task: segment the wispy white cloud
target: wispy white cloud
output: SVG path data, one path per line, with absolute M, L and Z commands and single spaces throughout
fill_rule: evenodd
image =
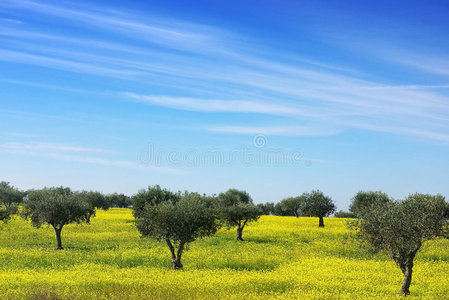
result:
M 80 152 L 103 153 L 110 153 L 111 151 L 106 149 L 98 148 L 82 147 L 67 145 L 56 144 L 50 143 L 41 143 L 43 142 L 35 143 L 26 143 L 10 142 L 0 144 L 0 148 L 4 149 L 13 150 L 23 150 L 42 151 L 46 151 L 69 152 Z
M 15 62 L 48 67 L 65 70 L 69 70 L 73 72 L 77 72 L 94 74 L 112 77 L 126 78 L 128 76 L 137 76 L 140 72 L 123 69 L 115 69 L 93 64 L 92 64 L 70 60 L 58 59 L 50 57 L 23 52 L 6 50 L 0 49 L 0 60 L 11 62 Z
M 0 144 L 0 151 L 11 154 L 17 155 L 21 155 L 52 159 L 77 163 L 84 163 L 102 166 L 106 166 L 121 169 L 127 169 L 145 171 L 152 171 L 161 173 L 178 174 L 182 172 L 180 169 L 174 168 L 140 163 L 136 160 L 135 162 L 131 161 L 116 160 L 109 158 L 105 158 L 103 155 L 114 152 L 112 151 L 100 148 L 81 147 L 68 145 L 45 143 L 26 143 L 8 142 L 6 143 Z M 88 155 L 95 155 L 102 155 L 101 157 Z
M 162 96 L 141 95 L 139 94 L 125 92 L 121 95 L 148 104 L 183 110 L 206 112 L 227 112 L 250 113 L 277 115 L 303 115 L 305 113 L 295 107 L 282 106 L 275 103 L 264 103 L 259 101 L 237 100 L 199 99 L 193 98 Z
M 412 136 L 429 140 L 432 140 L 447 143 L 449 142 L 449 136 L 447 128 L 440 128 L 433 130 L 427 130 L 420 127 L 413 127 L 389 125 L 376 125 L 364 123 L 346 122 L 346 125 L 363 129 L 371 131 L 382 132 L 393 134 L 402 135 Z
M 447 82 L 449 73 L 449 57 L 447 53 L 441 52 L 441 47 L 429 47 L 419 50 L 411 45 L 404 44 L 400 45 L 394 41 L 388 40 L 372 40 L 359 36 L 356 42 L 352 39 L 344 38 L 338 40 L 337 44 L 341 47 L 347 49 L 359 55 L 363 55 L 368 56 L 383 63 L 387 63 L 399 66 L 402 68 L 406 67 L 408 72 L 413 69 L 422 72 L 421 71 L 441 77 Z M 447 84 L 442 86 L 447 86 Z
M 59 160 L 91 164 L 103 166 L 113 167 L 123 169 L 137 170 L 144 171 L 149 171 L 161 173 L 172 174 L 181 174 L 182 172 L 180 169 L 168 167 L 149 165 L 151 164 L 144 164 L 136 162 L 116 160 L 107 159 L 94 157 L 76 156 L 72 155 L 56 154 L 49 154 L 48 157 Z
M 341 132 L 341 129 L 326 127 L 319 125 L 299 126 L 295 125 L 289 126 L 276 126 L 268 127 L 246 126 L 230 126 L 222 125 L 220 126 L 212 126 L 206 127 L 206 131 L 207 130 L 214 132 L 224 133 L 241 134 L 248 134 L 255 135 L 259 134 L 277 136 L 325 136 L 334 135 Z
M 0 22 L 3 22 L 17 24 L 23 24 L 23 22 L 21 20 L 9 18 L 0 18 Z
M 449 56 L 445 57 L 439 57 L 417 54 L 413 54 L 401 53 L 403 54 L 389 59 L 393 59 L 397 63 L 413 68 L 438 75 L 444 75 L 449 81 Z
M 101 95 L 112 95 L 114 94 L 106 91 L 100 91 L 78 88 L 73 88 L 59 85 L 49 84 L 44 84 L 36 82 L 29 81 L 17 80 L 5 78 L 0 78 L 0 82 L 11 84 L 24 86 L 37 88 L 44 89 L 48 89 L 65 91 L 73 93 L 83 93 Z

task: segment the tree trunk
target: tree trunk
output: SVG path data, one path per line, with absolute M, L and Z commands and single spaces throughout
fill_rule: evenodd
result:
M 57 227 L 59 226 L 53 226 L 55 230 L 57 242 L 57 250 L 63 250 L 64 248 L 62 246 L 61 234 L 62 228 L 64 226 Z
M 90 219 L 91 221 L 91 215 L 89 212 L 86 219 L 86 224 L 90 225 L 91 224 Z
M 236 240 L 239 241 L 244 241 L 242 237 L 243 228 L 239 226 L 238 228 L 237 226 Z
M 178 257 L 173 260 L 172 261 L 172 265 L 171 265 L 173 270 L 179 270 L 183 269 L 183 266 L 181 262 L 181 258 L 180 256 Z
M 320 216 L 319 219 L 319 227 L 324 227 L 324 221 L 323 217 Z
M 404 276 L 404 278 L 399 294 L 402 295 L 406 296 L 410 294 L 409 288 L 410 288 L 411 281 L 412 277 L 412 273 L 413 263 L 411 263 L 404 266 L 406 267 L 402 269 Z
M 184 247 L 184 243 L 182 241 L 180 244 L 176 255 L 176 250 L 175 248 L 169 239 L 166 239 L 166 242 L 170 250 L 172 261 L 171 266 L 173 270 L 179 270 L 183 269 L 183 266 L 181 262 L 181 259 Z

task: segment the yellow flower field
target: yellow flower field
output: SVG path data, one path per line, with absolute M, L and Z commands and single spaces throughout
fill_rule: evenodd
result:
M 17 217 L 9 223 L 0 225 L 0 299 L 243 299 L 394 299 L 402 281 L 402 273 L 385 255 L 368 253 L 350 242 L 344 242 L 348 232 L 345 219 L 325 218 L 325 228 L 318 228 L 318 218 L 305 218 L 264 216 L 256 223 L 249 224 L 244 230 L 243 237 L 247 241 L 239 243 L 234 241 L 235 231 L 222 229 L 215 236 L 193 242 L 183 256 L 184 271 L 171 271 L 169 250 L 165 244 L 141 238 L 134 226 L 131 209 L 112 209 L 98 212 L 91 225 L 68 225 L 63 229 L 62 237 L 65 250 L 56 252 L 56 242 L 53 229 L 45 227 L 38 229 L 32 228 L 30 224 Z M 416 258 L 410 298 L 433 299 L 449 299 L 449 240 L 436 240 L 425 244 Z

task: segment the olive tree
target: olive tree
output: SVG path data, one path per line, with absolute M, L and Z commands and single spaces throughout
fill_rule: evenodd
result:
M 275 207 L 274 203 L 270 202 L 266 202 L 268 203 L 263 203 L 257 204 L 257 208 L 258 206 L 261 210 L 263 215 L 273 215 L 275 212 Z
M 262 214 L 262 210 L 253 204 L 253 201 L 250 196 L 246 191 L 240 191 L 236 189 L 229 189 L 227 192 L 219 194 L 217 203 L 218 215 L 222 223 L 226 225 L 229 229 L 237 226 L 236 239 L 238 241 L 243 241 L 242 234 L 244 228 L 248 222 L 257 221 Z
M 182 269 L 183 267 L 181 260 L 183 252 L 188 244 L 200 238 L 214 234 L 219 227 L 214 209 L 211 202 L 203 196 L 196 193 L 173 193 L 167 190 L 162 190 L 159 185 L 140 192 L 133 197 L 133 212 L 136 219 L 136 226 L 143 237 L 148 237 L 165 242 L 170 250 L 172 270 Z
M 5 222 L 10 219 L 11 215 L 17 213 L 17 207 L 18 203 L 22 202 L 24 193 L 20 191 L 15 187 L 11 186 L 9 182 L 2 181 L 0 184 L 0 220 Z
M 96 211 L 97 209 L 101 209 L 108 210 L 110 207 L 110 203 L 108 200 L 102 193 L 94 191 L 83 191 L 79 194 L 83 199 L 90 207 L 90 208 L 86 222 L 88 224 L 90 224 L 91 217 L 95 216 L 96 215 Z
M 304 200 L 304 196 L 302 195 L 303 196 L 285 198 L 279 202 L 280 210 L 283 212 L 282 215 L 299 217 L 299 210 Z
M 330 197 L 326 196 L 319 190 L 315 190 L 309 193 L 305 193 L 302 195 L 303 199 L 300 210 L 302 216 L 313 216 L 319 218 L 319 227 L 324 227 L 324 217 L 328 216 L 336 211 L 336 207 L 334 203 Z
M 350 212 L 354 214 L 358 217 L 361 217 L 373 207 L 390 201 L 390 199 L 387 194 L 380 191 L 359 191 L 352 199 L 349 209 Z
M 123 194 L 119 194 L 115 193 L 114 194 L 110 194 L 106 196 L 106 201 L 108 201 L 110 207 L 114 207 L 125 208 L 129 207 L 130 203 L 129 197 Z
M 73 192 L 68 188 L 59 187 L 57 188 L 46 188 L 39 190 L 31 191 L 24 203 L 23 213 L 26 218 L 30 218 L 33 226 L 38 228 L 45 224 L 51 225 L 55 230 L 57 242 L 57 249 L 62 250 L 61 232 L 64 226 L 71 223 L 78 223 L 87 222 L 91 209 L 90 205 L 85 200 L 84 196 L 80 193 Z
M 283 207 L 282 207 L 280 202 L 279 202 L 275 204 L 274 209 L 274 215 L 279 216 L 294 216 L 294 215 L 291 211 L 287 211 L 283 210 Z
M 442 236 L 448 237 L 448 220 L 445 211 L 448 205 L 445 200 L 441 195 L 436 195 L 414 194 L 402 201 L 389 201 L 372 206 L 369 211 L 365 212 L 362 218 L 353 222 L 351 228 L 356 231 L 356 238 L 364 245 L 375 251 L 383 251 L 387 252 L 401 270 L 404 276 L 402 285 L 399 294 L 404 295 L 410 295 L 410 287 L 415 256 L 425 241 Z
M 162 189 L 159 185 L 153 185 L 155 186 L 150 186 L 146 189 L 141 190 L 131 198 L 131 202 L 133 207 L 133 214 L 136 219 L 141 218 L 146 206 L 155 206 L 161 203 L 166 202 L 176 202 L 180 200 L 181 196 L 180 192 L 176 193 L 166 189 Z

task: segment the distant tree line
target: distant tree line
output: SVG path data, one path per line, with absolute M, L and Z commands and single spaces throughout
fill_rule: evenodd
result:
M 336 211 L 336 206 L 330 197 L 317 190 L 294 197 L 286 198 L 277 203 L 254 204 L 252 199 L 246 191 L 231 189 L 218 195 L 208 195 L 189 192 L 173 192 L 156 185 L 140 191 L 131 197 L 120 194 L 105 195 L 94 191 L 73 191 L 69 188 L 61 187 L 46 188 L 23 192 L 6 182 L 0 182 L 0 221 L 7 222 L 13 215 L 18 214 L 29 220 L 34 227 L 51 226 L 55 231 L 58 251 L 63 249 L 61 233 L 65 226 L 72 223 L 89 223 L 99 209 L 107 210 L 112 207 L 132 207 L 136 227 L 142 236 L 165 242 L 170 252 L 173 269 L 183 269 L 181 258 L 188 244 L 199 238 L 214 235 L 220 227 L 236 228 L 236 241 L 243 241 L 243 230 L 247 224 L 258 220 L 261 215 L 299 216 L 318 217 L 318 227 L 324 227 L 324 219 Z M 449 205 L 442 195 L 412 194 L 402 201 L 392 199 L 385 193 L 377 191 L 360 191 L 352 199 L 348 212 L 340 211 L 335 214 L 340 217 L 349 218 L 348 226 L 352 231 L 354 240 L 370 251 L 386 252 L 400 269 L 404 277 L 399 294 L 409 295 L 415 256 L 425 241 L 441 237 L 449 238 Z
M 286 198 L 275 204 L 270 202 L 263 204 L 258 204 L 258 206 L 262 211 L 264 215 L 290 216 L 301 217 L 299 216 L 315 217 L 319 217 L 319 227 L 324 227 L 324 218 L 329 216 L 335 212 L 336 208 L 335 204 L 331 198 L 318 190 L 314 190 L 309 193 L 304 193 L 299 196 Z

